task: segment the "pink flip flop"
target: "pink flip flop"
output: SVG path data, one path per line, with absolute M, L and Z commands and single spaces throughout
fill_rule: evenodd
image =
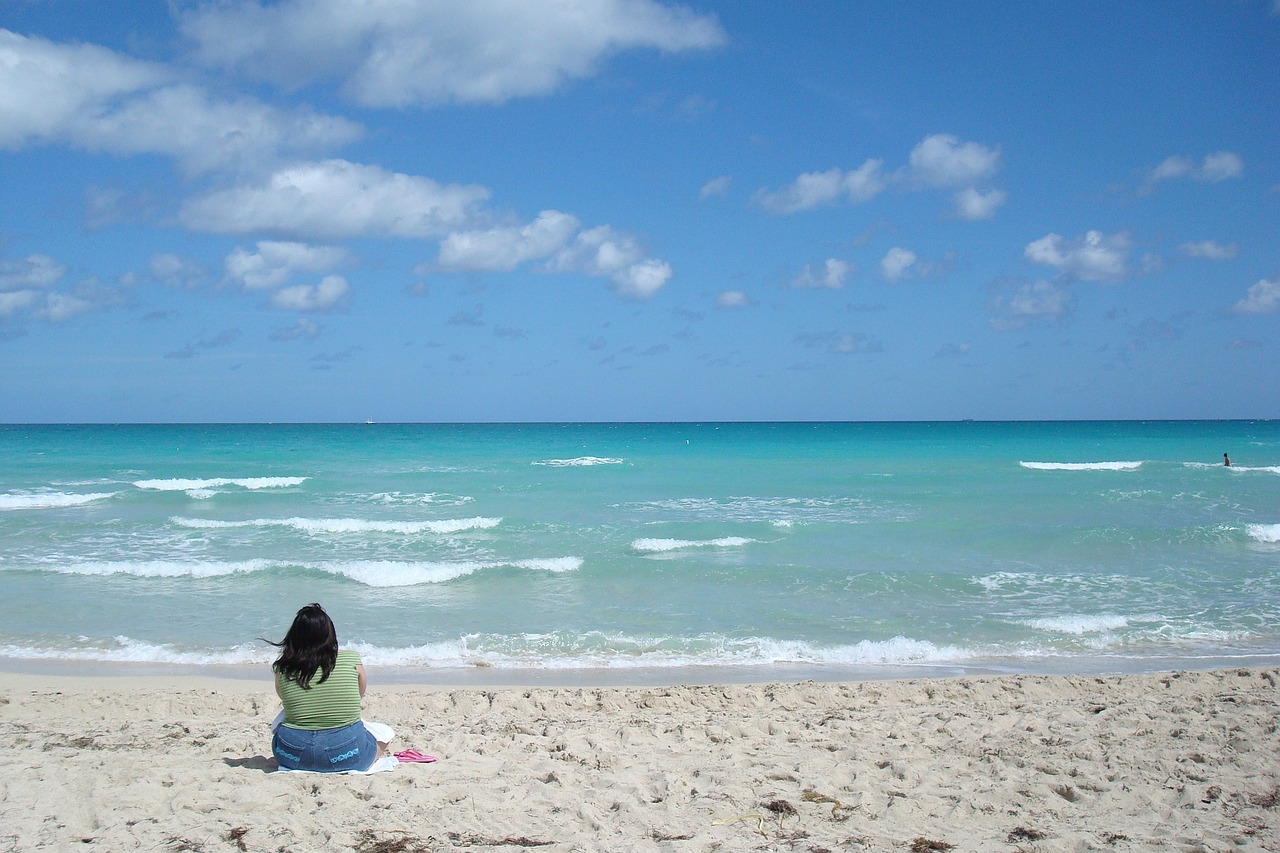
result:
M 415 749 L 411 748 L 394 754 L 395 759 L 403 763 L 431 763 L 439 760 L 434 756 L 425 754 Z

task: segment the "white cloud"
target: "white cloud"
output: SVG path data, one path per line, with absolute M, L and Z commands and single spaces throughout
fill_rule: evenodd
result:
M 992 319 L 992 326 L 1000 331 L 1022 328 L 1032 323 L 1055 323 L 1067 314 L 1073 302 L 1073 295 L 1064 288 L 1044 280 L 1039 280 L 1032 283 L 1023 283 L 1010 292 L 1003 293 L 993 302 L 993 307 L 999 316 Z
M 674 273 L 669 263 L 658 259 L 646 259 L 616 272 L 611 276 L 615 291 L 624 298 L 640 300 L 651 298 L 670 280 Z
M 1120 233 L 1108 236 L 1097 230 L 1091 230 L 1075 241 L 1069 242 L 1054 232 L 1027 245 L 1024 251 L 1025 257 L 1034 262 L 1057 267 L 1067 276 L 1078 279 L 1096 281 L 1112 281 L 1122 279 L 1126 274 L 1130 240 L 1126 234 Z
M 885 173 L 881 159 L 867 159 L 857 170 L 845 171 L 837 167 L 823 172 L 803 173 L 790 184 L 777 190 L 758 189 L 752 199 L 755 204 L 774 213 L 789 214 L 846 201 L 854 205 L 868 201 L 894 183 L 906 189 L 952 190 L 956 218 L 971 221 L 991 218 L 1008 197 L 1006 192 L 986 186 L 999 170 L 1000 150 L 975 142 L 963 142 L 949 134 L 935 134 L 924 138 L 909 154 L 908 165 L 892 173 Z
M 982 191 L 972 187 L 967 187 L 957 192 L 953 197 L 956 214 L 959 218 L 968 221 L 974 221 L 988 219 L 993 217 L 997 208 L 1004 204 L 1007 199 L 1007 193 L 1002 190 Z
M 1167 158 L 1156 167 L 1147 178 L 1148 187 L 1163 181 L 1181 178 L 1189 178 L 1202 183 L 1216 183 L 1228 179 L 1240 177 L 1243 173 L 1243 158 L 1238 154 L 1226 151 L 1218 151 L 1205 156 L 1198 166 L 1191 158 L 1180 155 L 1174 155 Z
M 49 293 L 44 306 L 38 313 L 41 317 L 55 323 L 61 322 L 74 316 L 89 312 L 96 306 L 91 301 L 72 294 L 58 293 Z
M 254 252 L 239 246 L 224 259 L 224 281 L 249 290 L 277 288 L 287 283 L 295 272 L 324 273 L 348 261 L 348 251 L 338 247 L 318 246 L 295 242 L 259 241 Z
M 191 229 L 220 233 L 274 232 L 326 239 L 365 236 L 421 238 L 441 235 L 468 223 L 477 213 L 478 206 L 490 196 L 487 189 L 474 185 L 443 185 L 429 179 L 339 160 L 299 164 L 277 171 L 261 184 L 216 191 L 185 204 L 179 217 Z
M 1238 254 L 1239 248 L 1236 244 L 1222 245 L 1213 240 L 1205 241 L 1184 243 L 1179 247 L 1182 254 L 1189 257 L 1213 260 L 1228 260 L 1234 258 Z
M 591 76 L 605 58 L 630 49 L 654 49 L 671 53 L 716 47 L 726 38 L 715 18 L 649 0 L 560 0 L 555 3 L 530 3 L 525 0 L 437 0 L 428 4 L 414 0 L 287 0 L 269 5 L 250 0 L 202 5 L 182 17 L 182 31 L 195 43 L 197 59 L 209 65 L 233 68 L 248 76 L 294 88 L 324 79 L 340 79 L 342 95 L 360 105 L 377 107 L 439 104 L 444 102 L 499 103 L 515 97 L 547 94 L 570 80 Z
M 28 143 L 61 139 L 71 134 L 71 128 L 81 116 L 95 114 L 121 96 L 169 82 L 172 75 L 161 66 L 122 57 L 105 48 L 92 45 L 62 45 L 40 38 L 23 36 L 0 28 L 0 145 L 16 148 Z
M 562 248 L 581 227 L 580 221 L 571 215 L 552 210 L 545 210 L 533 222 L 524 226 L 451 233 L 441 241 L 438 263 L 446 269 L 460 270 L 511 271 L 524 262 L 545 259 Z
M 899 281 L 908 276 L 912 267 L 918 260 L 916 253 L 901 247 L 892 247 L 880 261 L 881 272 L 884 278 L 890 281 Z
M 299 317 L 294 326 L 280 329 L 272 334 L 272 340 L 281 341 L 289 341 L 304 338 L 314 339 L 321 333 L 321 327 L 313 321 L 305 317 Z
M 857 170 L 847 171 L 836 168 L 827 171 L 801 174 L 793 183 L 775 192 L 760 190 L 754 196 L 755 203 L 774 213 L 789 214 L 831 204 L 843 198 L 854 204 L 865 202 L 881 192 L 888 184 L 888 179 L 883 172 L 883 161 L 869 158 Z
M 152 279 L 167 286 L 182 289 L 191 289 L 197 286 L 207 274 L 203 267 L 196 262 L 173 253 L 161 253 L 153 256 L 148 266 L 148 273 Z
M 738 290 L 728 290 L 720 293 L 717 297 L 715 303 L 717 307 L 728 308 L 744 307 L 750 304 L 750 300 L 748 296 L 744 291 Z
M 321 312 L 330 310 L 346 299 L 350 289 L 346 279 L 339 275 L 326 276 L 318 285 L 295 285 L 279 289 L 271 294 L 270 303 L 277 308 L 307 312 Z
M 1240 177 L 1243 173 L 1243 161 L 1240 155 L 1231 152 L 1221 151 L 1206 156 L 1201 167 L 1193 177 L 1204 182 L 1215 182 Z
M 608 225 L 584 230 L 576 216 L 546 209 L 529 225 L 451 233 L 441 241 L 437 265 L 446 270 L 509 271 L 526 262 L 541 261 L 540 272 L 582 273 L 594 277 L 609 277 L 616 292 L 626 298 L 647 299 L 656 293 L 674 275 L 671 266 L 665 261 L 646 257 L 635 238 L 618 232 Z
M 1246 297 L 1235 304 L 1232 309 L 1237 313 L 1248 314 L 1268 314 L 1280 311 L 1280 277 L 1273 279 L 1261 279 L 1248 289 Z
M 982 189 L 997 173 L 1000 163 L 1000 150 L 975 142 L 962 142 L 952 134 L 934 134 L 921 141 L 909 154 L 909 166 L 905 174 L 908 183 L 917 187 L 955 190 L 953 197 L 955 215 L 962 220 L 974 221 L 992 218 L 995 212 L 1008 198 L 1004 190 Z
M 843 333 L 834 338 L 829 348 L 831 352 L 842 354 L 867 353 L 878 353 L 883 351 L 883 347 L 880 341 L 863 333 Z
M 643 299 L 651 297 L 673 276 L 673 270 L 665 261 L 644 258 L 642 250 L 632 237 L 618 233 L 608 225 L 580 232 L 573 241 L 557 252 L 546 264 L 546 270 L 557 272 L 578 272 L 593 276 L 609 276 L 619 294 L 628 298 Z
M 709 181 L 700 188 L 699 195 L 701 199 L 724 196 L 729 190 L 732 183 L 732 178 L 726 175 L 715 178 Z
M 27 290 L 37 288 L 45 288 L 56 284 L 66 272 L 66 268 L 50 257 L 42 254 L 32 254 L 21 260 L 0 260 L 0 293 Z
M 15 149 L 31 145 L 64 143 L 88 150 L 127 155 L 150 153 L 173 157 L 190 172 L 257 164 L 283 154 L 312 154 L 351 142 L 361 136 L 361 127 L 344 119 L 320 115 L 307 110 L 281 111 L 252 99 L 216 100 L 199 88 L 177 82 L 172 72 L 161 66 L 128 58 L 94 45 L 66 45 L 0 30 L 0 146 Z
M 15 291 L 0 291 L 0 318 L 10 317 L 31 306 L 43 295 L 40 291 L 30 290 L 19 290 Z
M 119 290 L 105 287 L 94 277 L 80 281 L 68 291 L 54 291 L 50 289 L 65 275 L 65 268 L 43 255 L 32 255 L 17 261 L 0 261 L 0 319 L 12 318 L 23 312 L 30 317 L 56 323 L 87 312 L 120 304 L 124 299 Z
M 800 273 L 790 281 L 790 287 L 795 288 L 814 288 L 837 289 L 843 288 L 846 280 L 854 269 L 852 263 L 836 258 L 828 258 L 820 267 L 816 268 L 812 264 L 806 265 Z
M 999 166 L 999 151 L 975 142 L 961 142 L 951 134 L 937 134 L 926 137 L 909 154 L 910 174 L 912 181 L 921 185 L 938 188 L 968 188 L 985 182 L 994 176 Z

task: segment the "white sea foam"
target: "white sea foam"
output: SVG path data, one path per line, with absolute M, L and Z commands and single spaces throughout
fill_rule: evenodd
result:
M 598 632 L 581 634 L 467 635 L 457 641 L 394 649 L 369 645 L 356 647 L 366 662 L 383 666 L 482 666 L 500 669 L 617 669 L 710 666 L 731 667 L 785 664 L 839 666 L 955 664 L 974 658 L 974 651 L 900 636 L 884 641 L 863 641 L 855 644 L 826 646 L 805 641 L 755 637 L 737 638 L 711 634 L 684 637 L 644 637 Z
M 1078 635 L 1116 630 L 1127 626 L 1130 622 L 1126 617 L 1111 615 L 1070 615 L 1066 616 L 1023 620 L 1020 623 L 1040 631 Z
M 659 500 L 625 505 L 626 509 L 661 512 L 666 519 L 675 518 L 699 521 L 768 522 L 776 525 L 800 523 L 826 523 L 847 524 L 907 521 L 917 516 L 915 511 L 899 506 L 885 505 L 853 497 L 776 497 L 732 496 L 723 498 L 684 498 Z
M 1037 470 L 1069 470 L 1074 471 L 1097 470 L 1108 470 L 1121 471 L 1136 470 L 1144 464 L 1140 461 L 1117 461 L 1082 463 L 1038 462 L 1019 461 L 1020 465 L 1025 468 Z
M 704 540 L 690 540 L 666 538 L 642 538 L 634 540 L 631 544 L 633 550 L 644 552 L 665 552 L 690 548 L 709 547 L 730 548 L 743 546 L 758 541 L 753 539 L 740 537 L 721 537 L 716 539 Z
M 112 641 L 93 641 L 83 637 L 73 645 L 64 647 L 11 644 L 0 646 L 0 657 L 34 660 L 54 660 L 126 663 L 161 663 L 193 666 L 263 664 L 269 663 L 278 652 L 262 645 L 244 644 L 221 650 L 184 650 L 169 644 L 159 644 L 118 636 Z
M 255 572 L 283 564 L 268 560 L 256 559 L 243 561 L 186 561 L 164 560 L 129 561 L 105 561 L 54 563 L 50 570 L 65 574 L 92 575 L 132 575 L 142 577 L 212 577 Z
M 132 483 L 136 488 L 147 490 L 196 492 L 230 486 L 235 486 L 249 490 L 255 490 L 296 486 L 308 480 L 308 477 L 254 477 L 250 478 L 217 478 L 195 479 L 180 478 L 139 480 Z
M 1250 524 L 1245 527 L 1249 537 L 1257 541 L 1267 543 L 1280 543 L 1280 524 Z
M 507 567 L 556 573 L 574 571 L 580 568 L 584 561 L 575 557 L 525 559 L 508 561 L 370 561 L 355 561 L 314 565 L 320 570 L 339 575 L 371 587 L 398 587 L 442 583 L 482 571 Z
M 52 509 L 79 506 L 110 498 L 116 493 L 85 493 L 38 492 L 34 493 L 13 493 L 0 495 L 0 511 L 8 510 Z
M 263 518 L 239 521 L 229 521 L 210 519 L 175 517 L 171 520 L 179 526 L 196 529 L 216 529 L 258 527 L 283 527 L 290 528 L 312 535 L 328 535 L 378 533 L 413 535 L 425 533 L 450 534 L 473 530 L 491 529 L 501 524 L 501 519 L 484 517 L 415 521 L 381 521 L 358 519 Z
M 436 504 L 456 505 L 468 503 L 475 501 L 473 497 L 438 493 L 416 493 L 382 492 L 357 497 L 369 502 L 395 506 L 429 505 Z
M 619 669 L 706 666 L 736 667 L 778 664 L 902 666 L 961 663 L 976 656 L 971 650 L 903 637 L 845 645 L 824 646 L 801 641 L 707 635 L 679 638 L 638 637 L 591 632 L 584 634 L 467 635 L 456 639 L 400 648 L 358 641 L 350 644 L 368 665 L 383 667 L 410 667 L 419 666 L 557 670 L 591 668 Z M 230 648 L 191 649 L 119 636 L 109 640 L 78 638 L 63 645 L 9 644 L 0 646 L 0 657 L 19 659 L 179 664 L 193 666 L 267 664 L 277 652 L 261 644 L 241 644 Z
M 618 458 L 612 458 L 588 456 L 568 459 L 553 459 L 536 461 L 530 464 L 551 467 L 586 467 L 602 465 L 610 465 L 623 464 L 625 460 Z
M 1228 467 L 1221 462 L 1208 463 L 1202 462 L 1183 462 L 1184 467 L 1203 469 L 1219 469 L 1229 473 L 1238 474 L 1243 473 L 1258 472 L 1274 474 L 1280 474 L 1280 466 L 1251 466 L 1234 464 Z

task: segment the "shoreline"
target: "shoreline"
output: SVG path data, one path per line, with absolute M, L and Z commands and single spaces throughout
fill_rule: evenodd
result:
M 365 776 L 273 773 L 268 731 L 277 706 L 269 680 L 202 677 L 40 675 L 0 671 L 0 817 L 0 851 L 159 849 L 270 851 L 431 850 L 537 847 L 548 851 L 903 850 L 928 842 L 966 850 L 1276 850 L 1280 823 L 1280 667 L 1235 667 L 1138 675 L 988 675 L 875 681 L 604 687 L 406 685 L 373 681 L 364 714 L 397 729 L 393 749 L 416 748 L 441 760 Z
M 809 682 L 838 684 L 911 680 L 1021 676 L 1131 676 L 1230 669 L 1237 667 L 1280 667 L 1280 653 L 1246 652 L 1232 655 L 1119 657 L 1115 656 L 1079 656 L 1045 659 L 1005 659 L 968 663 L 871 664 L 859 666 L 802 664 L 716 665 L 656 667 L 609 666 L 540 668 L 411 666 L 386 666 L 365 662 L 371 685 L 407 689 L 609 688 L 738 685 Z M 9 675 L 54 679 L 123 679 L 234 682 L 271 684 L 270 663 L 236 664 L 202 664 L 13 658 L 0 657 L 0 681 Z

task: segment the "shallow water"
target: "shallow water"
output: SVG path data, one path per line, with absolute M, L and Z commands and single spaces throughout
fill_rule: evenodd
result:
M 256 637 L 280 638 L 297 606 L 319 600 L 333 614 L 342 639 L 387 673 L 500 683 L 592 680 L 669 681 L 713 672 L 718 680 L 975 671 L 1125 671 L 1263 660 L 1280 650 L 1280 422 L 778 424 L 0 426 L 0 654 L 15 662 L 208 666 L 267 663 L 273 650 Z

